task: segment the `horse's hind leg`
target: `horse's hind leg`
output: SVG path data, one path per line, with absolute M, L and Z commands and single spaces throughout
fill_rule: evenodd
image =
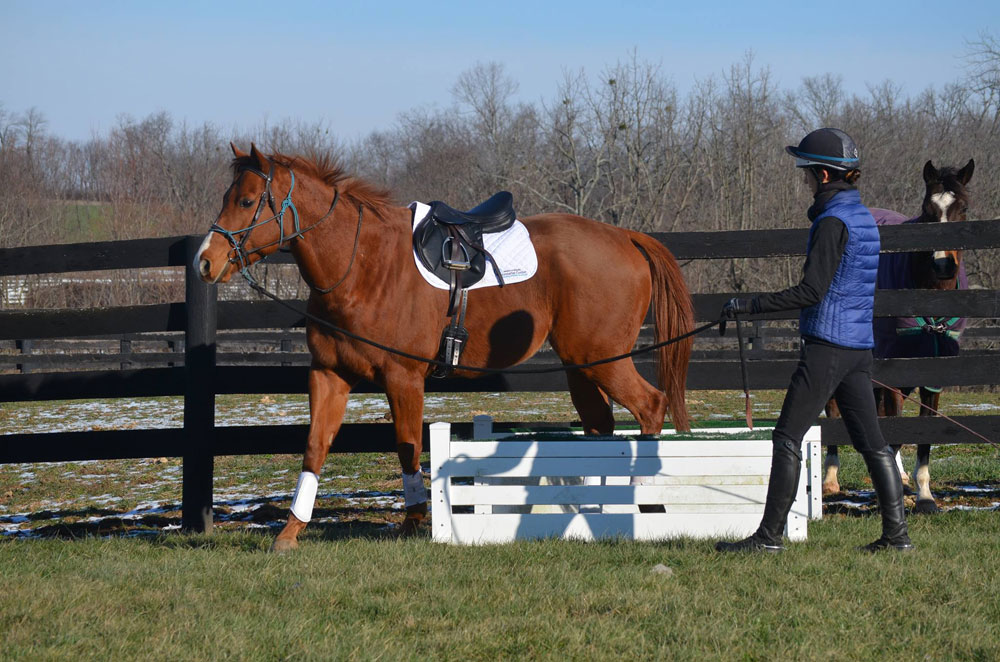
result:
M 662 429 L 667 407 L 667 397 L 641 377 L 630 359 L 587 369 L 584 374 L 602 391 L 628 409 L 639 423 L 642 434 L 658 434 Z M 664 506 L 660 504 L 639 504 L 638 508 L 641 513 L 650 513 L 665 512 Z M 633 476 L 630 482 L 632 486 L 650 484 L 651 478 L 647 476 Z
M 309 377 L 310 409 L 310 428 L 302 468 L 287 523 L 273 544 L 271 550 L 275 552 L 285 552 L 296 548 L 298 535 L 310 520 L 318 486 L 318 478 L 332 442 L 342 423 L 351 387 L 350 383 L 331 370 L 312 368 Z
M 939 513 L 940 509 L 937 505 L 930 488 L 929 460 L 930 456 L 930 444 L 918 444 L 916 462 L 913 475 L 917 488 L 917 498 L 914 508 L 914 513 L 929 514 Z M 921 388 L 920 397 L 923 404 L 936 410 L 939 404 L 940 392 L 934 392 Z M 920 416 L 931 416 L 936 415 L 924 407 L 921 407 Z
M 611 405 L 606 394 L 593 382 L 576 370 L 567 372 L 567 378 L 571 399 L 580 417 L 584 433 L 607 435 L 613 432 L 615 424 Z
M 626 408 L 637 419 L 642 434 L 660 434 L 667 411 L 667 400 L 665 394 L 651 385 L 639 374 L 631 360 L 626 360 L 585 369 L 584 376 L 592 382 L 613 400 Z

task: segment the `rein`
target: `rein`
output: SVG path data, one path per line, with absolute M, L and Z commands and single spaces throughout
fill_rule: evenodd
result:
M 256 282 L 250 274 L 243 273 L 249 286 L 260 294 L 315 323 L 337 333 L 397 356 L 417 361 L 431 366 L 455 369 L 484 374 L 541 374 L 561 372 L 592 367 L 622 360 L 653 351 L 701 333 L 720 324 L 718 321 L 705 324 L 685 333 L 663 341 L 622 354 L 582 364 L 564 364 L 558 367 L 517 369 L 464 366 L 454 366 L 449 363 L 412 354 L 356 334 L 308 312 L 297 308 L 267 290 Z
M 483 368 L 468 366 L 453 366 L 448 363 L 415 355 L 364 337 L 335 325 L 306 311 L 300 310 L 259 285 L 248 272 L 241 272 L 253 290 L 313 322 L 335 332 L 389 353 L 437 367 L 456 368 L 482 374 L 546 374 L 586 368 L 614 362 L 647 353 L 701 333 L 713 327 L 718 327 L 721 336 L 725 333 L 725 320 L 707 323 L 678 336 L 623 354 L 583 364 L 565 364 L 560 367 L 527 369 Z M 952 418 L 886 384 L 872 378 L 872 383 L 894 392 L 918 404 L 996 448 L 1000 451 L 1000 445 Z M 753 428 L 746 362 L 742 346 L 741 320 L 735 319 L 740 349 L 739 353 L 745 398 L 746 418 L 748 427 Z
M 919 406 L 948 421 L 967 432 L 1000 450 L 1000 445 L 982 434 L 975 431 L 951 417 L 946 415 L 917 399 L 905 394 L 900 390 L 871 377 L 872 383 L 899 395 L 905 399 L 913 401 Z M 743 387 L 745 396 L 746 420 L 749 428 L 753 429 L 746 361 L 743 350 L 741 323 L 737 314 L 735 321 L 739 346 L 739 355 Z M 720 336 L 725 334 L 725 320 L 719 323 Z
M 912 401 L 936 415 L 941 417 L 969 433 L 1000 450 L 1000 444 L 993 441 L 952 418 L 925 404 L 921 401 L 903 393 L 899 389 L 889 386 L 873 378 L 870 380 L 875 384 L 892 392 L 899 395 L 905 399 Z

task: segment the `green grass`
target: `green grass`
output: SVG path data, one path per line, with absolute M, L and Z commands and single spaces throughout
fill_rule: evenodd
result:
M 708 541 L 681 540 L 658 543 L 541 541 L 478 547 L 439 545 L 427 539 L 395 540 L 393 525 L 401 520 L 399 468 L 395 457 L 376 454 L 331 455 L 324 468 L 317 507 L 296 553 L 280 557 L 265 553 L 287 511 L 301 462 L 298 455 L 219 457 L 215 466 L 216 531 L 211 537 L 162 532 L 165 526 L 180 524 L 181 462 L 174 459 L 15 465 L 0 465 L 0 524 L 28 512 L 31 519 L 15 526 L 42 537 L 0 536 L 0 660 L 124 659 L 161 660 L 214 659 L 644 659 L 719 660 L 1000 659 L 1000 553 L 997 512 L 951 510 L 939 516 L 909 517 L 916 554 L 863 556 L 852 549 L 879 536 L 879 520 L 864 507 L 809 523 L 809 540 L 776 557 L 719 556 Z M 29 429 L 44 419 L 69 428 L 145 426 L 150 408 L 116 403 L 95 403 L 66 402 L 0 406 L 0 433 Z M 996 497 L 961 494 L 960 485 L 998 483 L 1000 455 L 988 446 L 941 446 L 932 457 L 932 486 L 943 508 L 958 504 L 988 507 Z M 568 397 L 519 394 L 512 397 L 449 395 L 430 403 L 431 415 L 457 421 L 485 412 L 500 420 L 574 420 Z M 306 402 L 299 395 L 219 399 L 220 421 L 302 417 Z M 742 418 L 742 394 L 697 392 L 689 402 L 706 425 L 726 425 L 718 417 Z M 871 490 L 860 456 L 843 447 L 841 481 L 848 490 Z M 349 421 L 386 421 L 385 399 L 373 396 L 349 411 Z M 953 412 L 997 401 L 996 394 L 957 394 L 948 402 Z M 781 394 L 765 392 L 754 398 L 755 415 L 762 420 L 780 407 Z M 170 398 L 146 403 L 172 417 Z M 653 573 L 657 563 L 671 567 L 673 575 Z M 150 513 L 132 519 L 133 509 Z
M 1000 656 L 1000 548 L 996 544 L 996 513 L 957 512 L 912 521 L 917 553 L 862 556 L 852 548 L 878 535 L 876 519 L 835 517 L 810 526 L 810 540 L 779 556 L 719 556 L 706 541 L 580 543 L 549 541 L 478 547 L 441 546 L 424 539 L 401 541 L 365 535 L 343 538 L 317 527 L 308 531 L 297 553 L 281 557 L 265 554 L 270 538 L 245 532 L 203 536 L 170 535 L 151 539 L 24 540 L 0 543 L 0 634 L 4 659 L 264 659 L 558 659 L 799 660 L 922 659 L 993 660 Z M 656 564 L 670 566 L 673 575 L 653 573 Z

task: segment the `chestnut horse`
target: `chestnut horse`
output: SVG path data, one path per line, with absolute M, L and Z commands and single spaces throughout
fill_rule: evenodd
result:
M 354 334 L 421 357 L 436 358 L 448 307 L 448 292 L 430 286 L 418 272 L 413 259 L 413 210 L 391 204 L 389 193 L 343 171 L 328 160 L 263 154 L 253 145 L 248 155 L 233 147 L 233 181 L 223 197 L 222 208 L 194 261 L 205 282 L 225 282 L 235 273 L 283 247 L 289 248 L 310 291 L 307 312 Z M 564 364 L 580 364 L 625 353 L 633 347 L 651 301 L 658 342 L 693 329 L 692 301 L 676 260 L 664 246 L 646 235 L 569 214 L 545 214 L 522 219 L 538 256 L 537 274 L 523 282 L 471 291 L 465 324 L 470 333 L 460 366 L 504 368 L 527 360 L 547 339 Z M 393 420 L 407 508 L 400 533 L 413 534 L 428 511 L 420 462 L 425 381 L 434 366 L 375 348 L 307 320 L 307 341 L 312 357 L 309 376 L 310 426 L 303 464 L 287 523 L 274 542 L 274 551 L 291 550 L 312 514 L 318 475 L 340 427 L 352 386 L 365 379 L 385 389 Z M 644 433 L 659 433 L 668 409 L 676 429 L 690 429 L 684 396 L 691 338 L 658 349 L 660 391 L 642 378 L 630 359 L 567 372 L 570 395 L 586 433 L 607 435 L 615 427 L 610 399 L 633 413 Z M 464 378 L 479 375 L 460 367 L 453 374 Z
M 959 338 L 965 322 L 962 318 L 917 318 L 878 318 L 874 319 L 875 358 L 909 358 L 958 355 Z M 878 289 L 917 289 L 950 290 L 967 287 L 961 251 L 927 251 L 910 253 L 881 254 L 879 264 Z M 935 223 L 965 221 L 968 205 L 967 186 L 974 172 L 974 162 L 972 158 L 960 171 L 950 167 L 936 169 L 930 160 L 924 165 L 923 176 L 926 188 L 920 217 L 909 220 L 895 212 L 877 209 L 871 210 L 879 225 L 906 223 Z M 939 511 L 931 492 L 929 468 L 930 444 L 918 444 L 913 478 L 918 490 L 914 513 L 931 513 Z M 876 387 L 875 394 L 879 415 L 895 416 L 902 414 L 903 396 L 899 391 Z M 823 495 L 835 494 L 841 490 L 837 476 L 839 460 L 836 446 L 829 446 L 826 460 Z M 932 386 L 919 386 L 920 402 L 934 409 L 938 408 L 941 390 Z M 835 401 L 827 405 L 827 415 L 837 415 Z M 919 416 L 935 415 L 928 408 L 920 407 Z M 905 486 L 910 481 L 902 467 L 900 473 Z M 907 393 L 915 387 L 910 385 L 901 389 Z M 900 466 L 899 446 L 894 446 Z

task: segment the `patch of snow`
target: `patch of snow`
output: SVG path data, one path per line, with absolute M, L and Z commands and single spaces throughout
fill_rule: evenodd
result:
M 824 505 L 836 505 L 851 508 L 867 508 L 873 505 L 869 502 L 859 502 L 846 499 L 845 500 L 829 501 L 824 502 Z

